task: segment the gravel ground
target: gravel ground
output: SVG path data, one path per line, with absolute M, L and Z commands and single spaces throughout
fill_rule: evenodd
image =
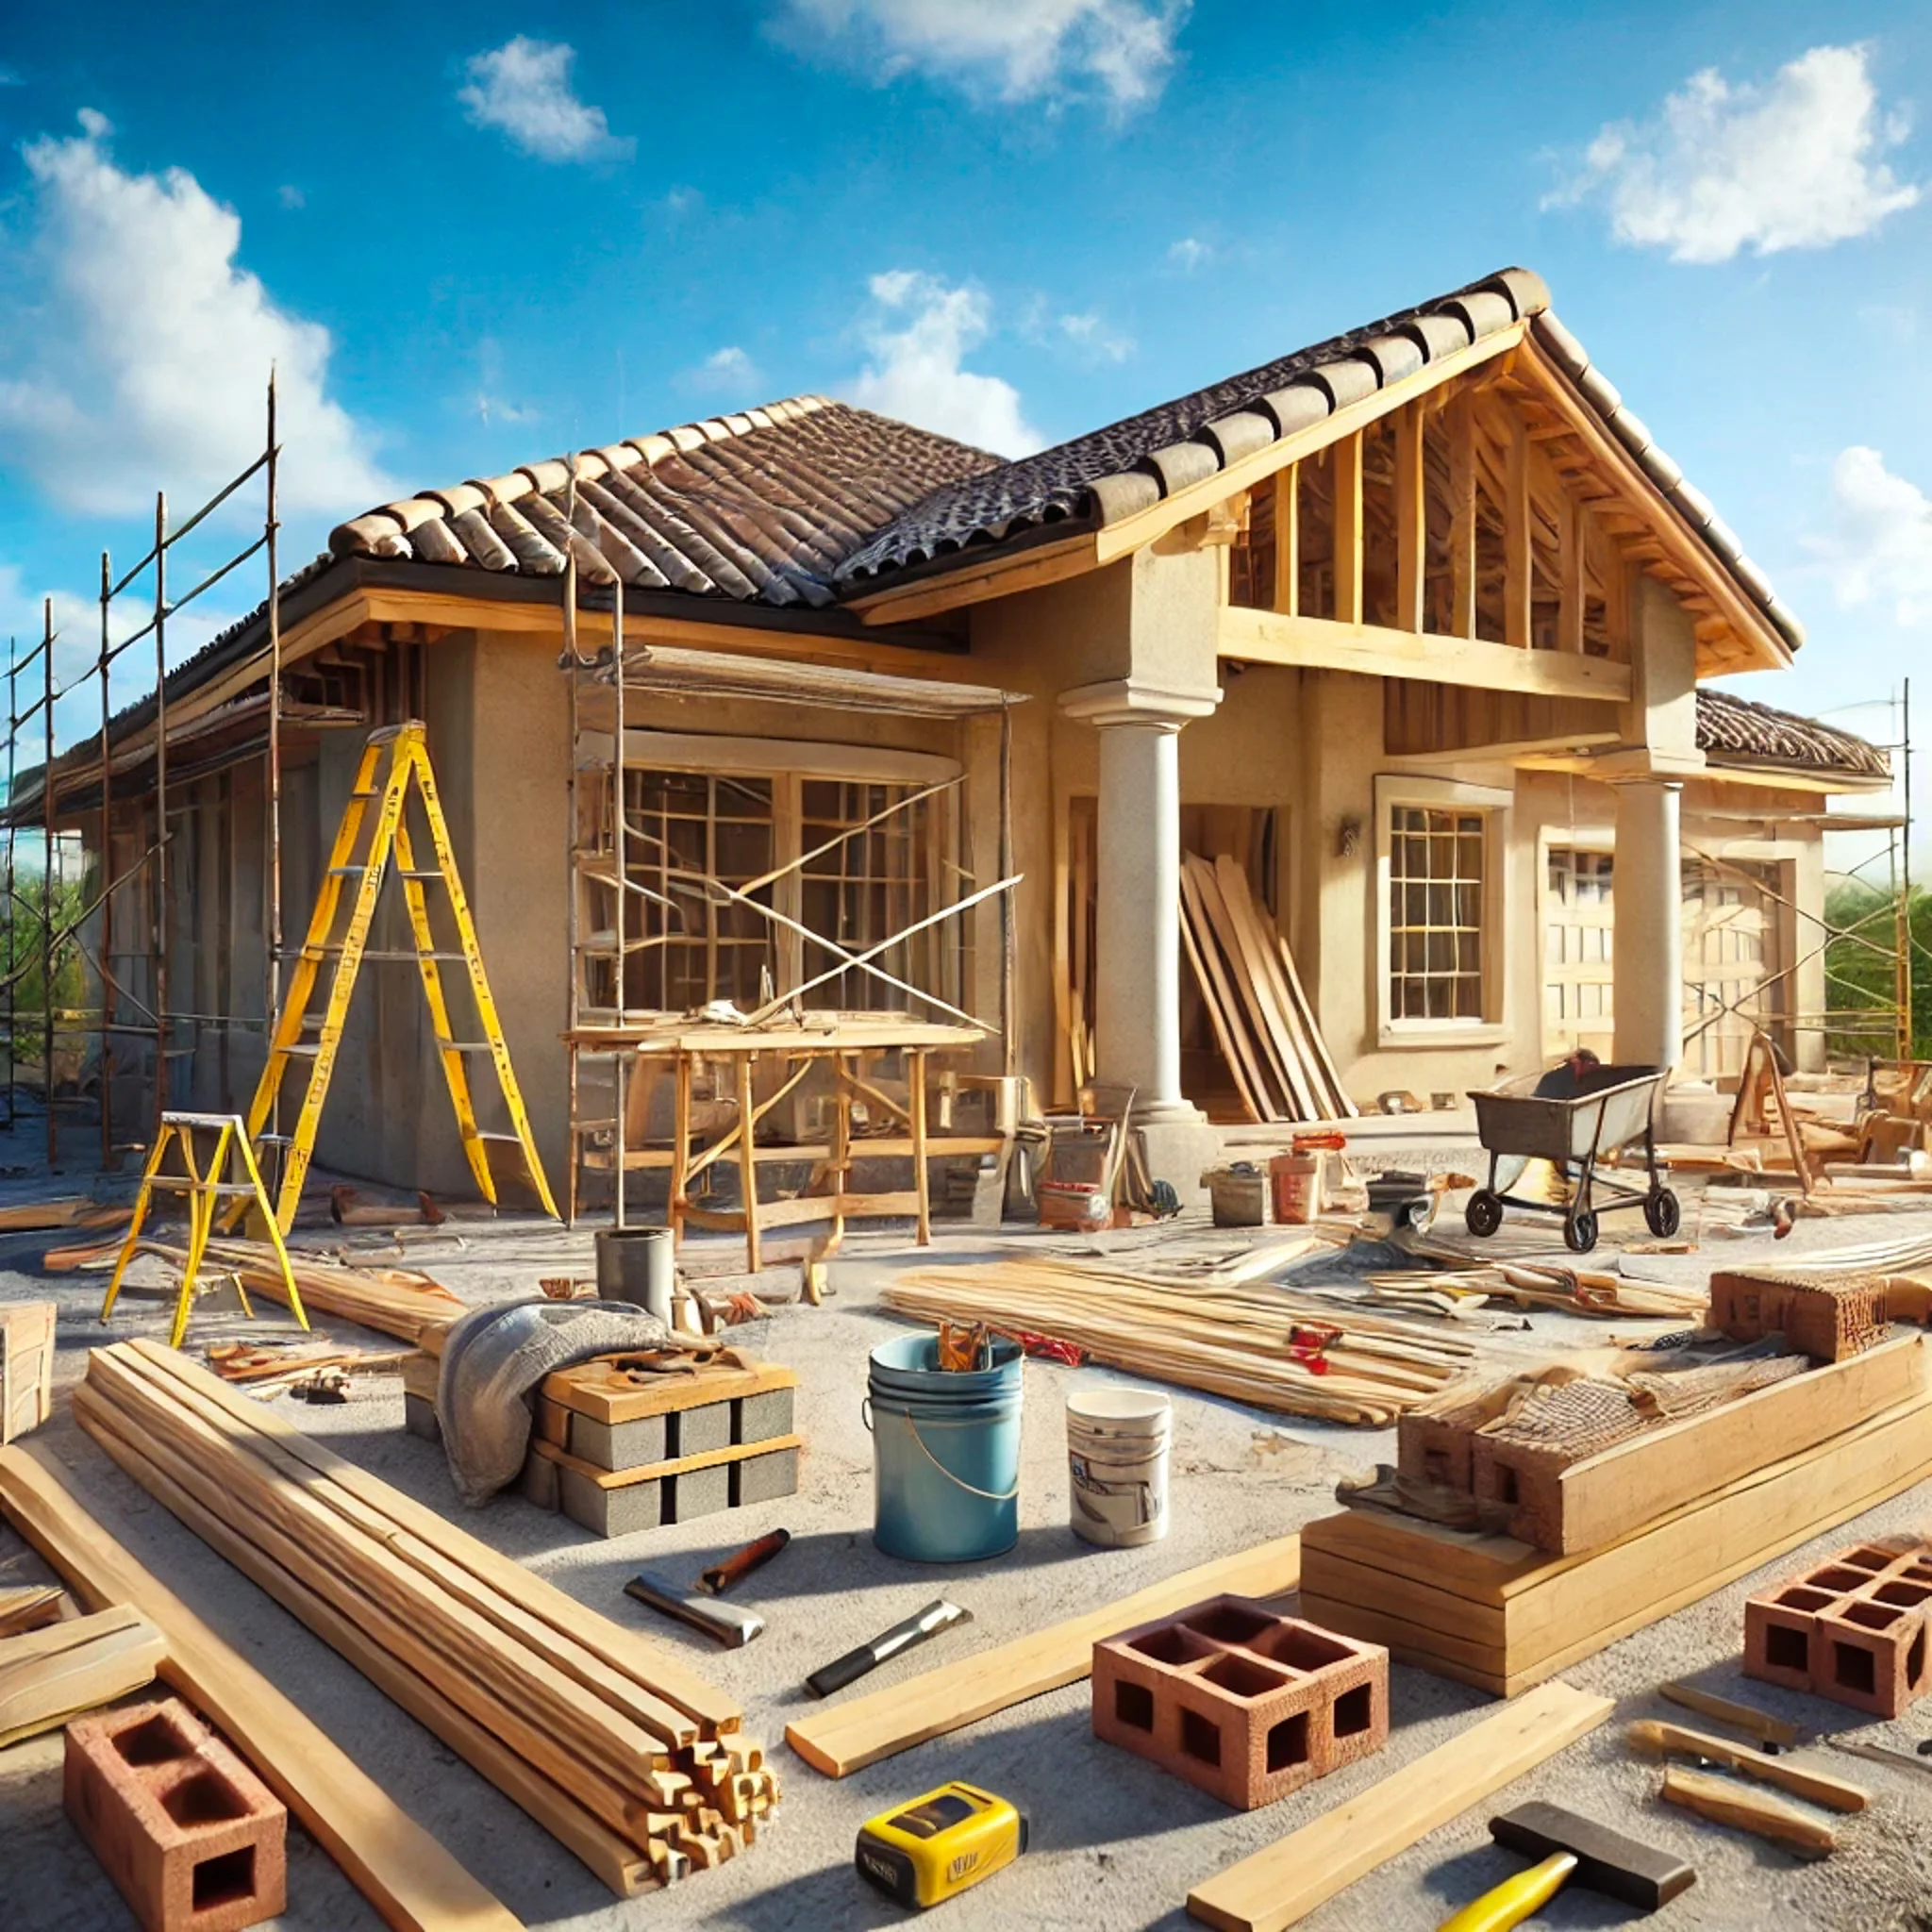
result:
M 1172 1534 L 1139 1551 L 1093 1551 L 1070 1535 L 1061 1407 L 1068 1388 L 1100 1372 L 1027 1364 L 1020 1543 L 996 1561 L 936 1571 L 886 1559 L 871 1545 L 871 1449 L 859 1410 L 868 1347 L 895 1328 L 877 1309 L 878 1291 L 911 1250 L 871 1236 L 847 1244 L 824 1307 L 784 1307 L 737 1339 L 799 1372 L 804 1487 L 798 1497 L 606 1544 L 511 1496 L 467 1513 L 454 1502 L 440 1450 L 403 1431 L 400 1383 L 375 1379 L 340 1408 L 279 1404 L 298 1424 L 621 1623 L 647 1618 L 620 1590 L 638 1566 L 688 1573 L 780 1523 L 793 1531 L 792 1547 L 742 1592 L 768 1622 L 760 1641 L 728 1653 L 666 1624 L 651 1628 L 745 1702 L 747 1727 L 769 1742 L 787 1787 L 782 1807 L 749 1856 L 670 1891 L 620 1904 L 520 1811 L 121 1475 L 75 1426 L 63 1401 L 31 1443 L 108 1528 L 313 1716 L 527 1924 L 545 1926 L 707 1925 L 763 1932 L 889 1924 L 902 1914 L 862 1889 L 850 1869 L 855 1828 L 884 1807 L 954 1776 L 1008 1794 L 1031 1819 L 1033 1845 L 1021 1863 L 947 1907 L 949 1927 L 1181 1928 L 1188 1888 L 1469 1725 L 1491 1701 L 1471 1689 L 1399 1666 L 1392 1672 L 1392 1728 L 1385 1752 L 1262 1811 L 1241 1816 L 1091 1735 L 1082 1683 L 836 1782 L 821 1778 L 778 1743 L 785 1723 L 808 1707 L 805 1673 L 942 1592 L 970 1608 L 974 1622 L 874 1675 L 867 1690 L 1123 1595 L 1162 1575 L 1284 1533 L 1330 1509 L 1336 1476 L 1392 1453 L 1392 1436 L 1279 1421 L 1228 1403 L 1174 1391 Z M 1838 1853 L 1815 1865 L 1660 1806 L 1657 1770 L 1623 1749 L 1623 1720 L 1676 1714 L 1654 1697 L 1657 1683 L 1680 1675 L 1794 1719 L 1811 1735 L 1842 1731 L 1907 1750 L 1932 1739 L 1932 1700 L 1893 1725 L 1738 1678 L 1742 1600 L 1752 1586 L 1852 1540 L 1932 1521 L 1932 1486 L 1924 1486 L 1574 1667 L 1569 1680 L 1619 1700 L 1616 1720 L 1349 1889 L 1304 1922 L 1315 1932 L 1430 1925 L 1513 1869 L 1486 1836 L 1490 1812 L 1536 1797 L 1561 1803 L 1687 1857 L 1699 1883 L 1654 1920 L 1661 1928 L 1750 1928 L 1750 1932 L 1901 1932 L 1932 1924 L 1932 1777 L 1817 1749 L 1817 1763 L 1871 1788 L 1872 1808 L 1842 1823 Z M 73 1932 L 133 1922 L 61 1815 L 58 1734 L 0 1751 L 0 1924 L 9 1932 Z M 508 1220 L 422 1243 L 413 1257 L 473 1302 L 529 1292 L 539 1274 L 590 1271 L 591 1236 Z M 41 1274 L 47 1236 L 0 1237 L 0 1299 L 58 1299 L 58 1390 L 77 1381 L 99 1329 L 100 1275 Z M 378 1923 L 330 1860 L 291 1826 L 288 1926 L 343 1932 Z M 1805 1222 L 1776 1255 L 1932 1232 L 1932 1213 Z M 1497 1354 L 1643 1332 L 1646 1324 L 1542 1317 L 1488 1338 Z M 1627 1908 L 1573 1890 L 1526 1924 L 1553 1928 L 1622 1924 Z M 1712 1241 L 1693 1257 L 1645 1257 L 1645 1273 L 1695 1280 L 1713 1264 L 1770 1250 L 1768 1240 Z M 273 1305 L 253 1324 L 204 1303 L 192 1340 L 293 1332 Z M 165 1336 L 168 1305 L 154 1291 L 127 1295 L 113 1331 Z M 0 1527 L 0 1584 L 42 1579 L 44 1570 L 11 1532 Z M 986 1241 L 947 1235 L 933 1257 L 984 1256 Z M 47 1189 L 28 1174 L 0 1184 L 0 1203 Z M 381 1345 L 346 1324 L 317 1323 L 353 1344 Z

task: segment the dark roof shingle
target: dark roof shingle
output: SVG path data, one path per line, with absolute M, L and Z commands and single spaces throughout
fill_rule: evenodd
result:
M 1890 761 L 1886 751 L 1855 735 L 1707 686 L 1696 691 L 1696 740 L 1698 748 L 1720 762 L 1734 760 L 1757 764 L 1778 765 L 1871 779 L 1885 779 L 1890 776 Z

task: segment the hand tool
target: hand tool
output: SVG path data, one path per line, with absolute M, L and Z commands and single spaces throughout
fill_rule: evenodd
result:
M 1683 1757 L 1724 1767 L 1756 1782 L 1770 1785 L 1833 1810 L 1849 1813 L 1865 1809 L 1870 1794 L 1861 1788 L 1822 1773 L 1808 1771 L 1784 1757 L 1772 1757 L 1748 1747 L 1667 1723 L 1637 1720 L 1626 1730 L 1626 1740 L 1632 1750 L 1656 1757 Z
M 791 1541 L 791 1532 L 781 1527 L 755 1541 L 701 1573 L 698 1591 L 710 1595 L 722 1594 L 778 1555 Z
M 1932 1776 L 1932 1762 L 1920 1756 L 1882 1746 L 1866 1743 L 1833 1735 L 1819 1740 L 1834 1749 L 1898 1769 L 1908 1770 Z
M 956 1780 L 869 1820 L 858 1833 L 854 1862 L 860 1876 L 905 1907 L 924 1909 L 952 1897 L 1010 1863 L 1027 1848 L 1027 1820 L 1009 1802 L 975 1787 Z
M 1773 1716 L 1748 1705 L 1734 1702 L 1685 1684 L 1673 1682 L 1658 1686 L 1658 1694 L 1666 1700 L 1715 1721 L 1729 1724 L 1755 1738 L 1767 1750 L 1789 1748 L 1797 1744 L 1800 1734 L 1798 1725 Z
M 814 1696 L 824 1697 L 860 1678 L 898 1654 L 926 1641 L 941 1630 L 970 1617 L 970 1611 L 941 1598 L 910 1617 L 811 1674 L 805 1682 Z
M 1660 1796 L 1712 1822 L 1749 1831 L 1782 1844 L 1801 1857 L 1826 1857 L 1836 1846 L 1833 1831 L 1780 1801 L 1752 1791 L 1730 1781 L 1672 1766 L 1665 1771 Z
M 717 1640 L 726 1647 L 742 1647 L 763 1633 L 764 1622 L 756 1612 L 708 1597 L 689 1594 L 673 1582 L 650 1573 L 641 1573 L 625 1585 L 625 1594 Z
M 1657 1910 L 1694 1883 L 1695 1870 L 1677 1858 L 1572 1811 L 1546 1803 L 1532 1803 L 1491 1819 L 1490 1829 L 1497 1843 L 1539 1860 L 1443 1921 L 1438 1932 L 1505 1932 L 1528 1917 L 1568 1881 L 1593 1890 L 1646 1911 Z

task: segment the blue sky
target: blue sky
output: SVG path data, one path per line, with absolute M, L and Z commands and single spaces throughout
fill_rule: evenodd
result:
M 70 638 L 91 641 L 101 546 L 129 560 L 145 545 L 156 488 L 185 508 L 250 456 L 269 360 L 282 370 L 289 565 L 313 555 L 332 523 L 396 495 L 801 390 L 839 393 L 1010 452 L 1058 440 L 1515 261 L 1543 274 L 1561 315 L 1762 563 L 1812 634 L 1795 673 L 1744 681 L 1747 694 L 1818 712 L 1887 694 L 1932 640 L 1932 12 L 1921 6 L 1441 6 L 1430 10 L 1135 0 L 756 0 L 750 4 L 391 9 L 375 32 L 322 31 L 299 9 L 96 5 L 12 10 L 0 33 L 0 632 L 37 630 L 40 597 L 58 594 Z M 253 565 L 174 629 L 182 651 L 259 595 Z M 115 702 L 152 681 L 133 653 Z M 62 708 L 62 735 L 86 728 L 90 700 Z M 1924 678 L 1921 737 L 1932 744 L 1932 675 Z M 244 533 L 211 529 L 204 561 Z M 1886 735 L 1881 711 L 1844 720 Z

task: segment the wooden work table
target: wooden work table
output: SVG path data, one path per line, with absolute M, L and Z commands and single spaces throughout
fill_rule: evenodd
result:
M 617 1141 L 610 1162 L 622 1173 L 635 1169 L 669 1169 L 667 1220 L 679 1244 L 687 1225 L 743 1234 L 751 1271 L 760 1268 L 763 1233 L 816 1220 L 832 1224 L 824 1253 L 839 1245 L 847 1218 L 911 1217 L 921 1244 L 930 1244 L 929 1159 L 936 1155 L 982 1155 L 1007 1146 L 1004 1136 L 929 1136 L 925 1080 L 929 1056 L 971 1051 L 986 1036 L 979 1027 L 928 1022 L 891 1013 L 829 1013 L 757 1028 L 672 1014 L 625 1025 L 584 1024 L 565 1037 L 574 1053 L 612 1055 L 622 1062 L 655 1061 L 668 1066 L 675 1081 L 671 1146 L 626 1149 L 624 1142 L 624 1081 L 618 1082 Z M 820 1063 L 830 1063 L 834 1081 L 829 1141 L 818 1145 L 757 1145 L 757 1124 Z M 709 1144 L 695 1146 L 691 1117 L 692 1074 L 700 1060 L 730 1063 L 738 1118 Z M 743 1208 L 724 1211 L 701 1206 L 691 1199 L 690 1185 L 715 1161 L 736 1154 Z M 910 1158 L 914 1181 L 910 1191 L 871 1194 L 853 1191 L 850 1173 L 858 1158 Z M 813 1174 L 804 1192 L 791 1199 L 760 1202 L 756 1182 L 759 1162 L 812 1161 Z M 898 1053 L 908 1061 L 908 1099 L 903 1106 L 864 1077 L 867 1059 Z M 852 1117 L 856 1103 L 901 1121 L 904 1132 L 877 1139 L 854 1136 Z M 756 1065 L 763 1058 L 785 1065 L 779 1084 L 762 1103 L 754 1099 Z

